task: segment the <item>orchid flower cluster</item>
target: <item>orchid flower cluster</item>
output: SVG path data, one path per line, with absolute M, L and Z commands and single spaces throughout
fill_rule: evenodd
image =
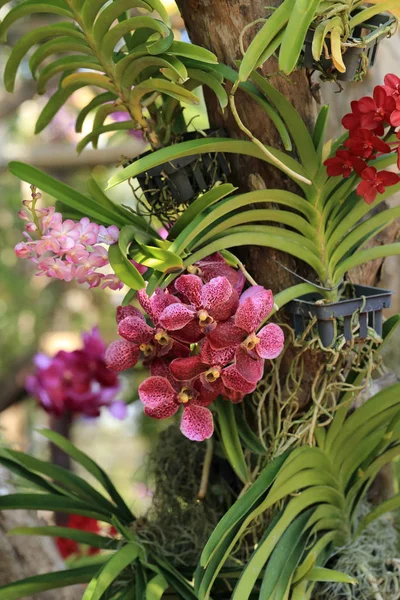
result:
M 69 515 L 66 527 L 71 529 L 78 530 L 97 535 L 104 535 L 113 538 L 117 535 L 117 531 L 111 524 L 105 532 L 100 523 L 96 519 L 86 516 L 72 514 Z M 56 537 L 55 541 L 59 551 L 63 559 L 67 559 L 71 557 L 80 558 L 96 555 L 100 553 L 100 548 L 89 546 L 84 546 L 71 538 L 61 537 Z
M 126 406 L 124 402 L 115 400 L 120 390 L 120 384 L 117 374 L 107 369 L 105 361 L 106 346 L 99 333 L 98 329 L 94 328 L 90 333 L 83 334 L 83 348 L 71 352 L 59 351 L 53 358 L 41 353 L 35 356 L 36 371 L 28 377 L 25 384 L 27 391 L 37 398 L 41 406 L 49 413 L 59 416 L 67 413 L 72 415 L 77 414 L 85 415 L 89 417 L 96 417 L 100 415 L 101 407 L 106 406 L 116 418 L 123 419 L 126 415 Z
M 96 270 L 109 264 L 107 249 L 101 244 L 112 245 L 118 241 L 119 233 L 118 227 L 114 225 L 104 227 L 92 222 L 86 216 L 78 222 L 69 219 L 63 220 L 62 213 L 56 212 L 54 206 L 46 208 L 36 208 L 36 204 L 42 195 L 31 185 L 32 199 L 23 201 L 26 210 L 19 210 L 19 217 L 26 222 L 23 234 L 26 240 L 15 245 L 15 252 L 18 257 L 30 260 L 36 265 L 37 274 L 66 281 L 76 280 L 79 284 L 86 283 L 92 288 L 100 286 L 104 289 L 108 287 L 114 290 L 122 289 L 123 284 L 115 274 L 104 274 Z
M 375 200 L 378 194 L 383 194 L 386 188 L 394 185 L 400 182 L 400 175 L 386 170 L 379 170 L 369 163 L 377 158 L 396 151 L 398 155 L 398 166 L 400 170 L 400 142 L 388 142 L 394 132 L 400 141 L 400 86 L 400 78 L 392 74 L 385 75 L 384 86 L 379 85 L 374 88 L 373 97 L 367 96 L 351 103 L 352 112 L 344 116 L 342 123 L 345 129 L 349 130 L 349 137 L 344 143 L 344 147 L 338 149 L 335 156 L 324 161 L 328 175 L 333 176 L 341 175 L 346 178 L 355 173 L 360 176 L 362 180 L 357 187 L 357 194 L 370 204 Z
M 274 359 L 281 353 L 284 343 L 284 333 L 274 322 L 261 327 L 274 307 L 273 293 L 256 284 L 243 292 L 245 280 L 243 273 L 230 267 L 220 254 L 216 253 L 188 268 L 189 272 L 178 277 L 165 291 L 158 288 L 150 298 L 144 289 L 138 292 L 139 303 L 151 320 L 151 326 L 141 311 L 130 305 L 117 308 L 118 333 L 123 339 L 112 342 L 106 353 L 106 363 L 111 370 L 122 371 L 134 366 L 142 357 L 144 365 L 150 368 L 151 376 L 139 385 L 139 397 L 148 416 L 158 419 L 171 418 L 182 406 L 181 432 L 192 441 L 203 441 L 213 435 L 213 418 L 209 407 L 218 396 L 234 403 L 242 401 L 245 395 L 254 391 L 263 374 L 265 359 Z

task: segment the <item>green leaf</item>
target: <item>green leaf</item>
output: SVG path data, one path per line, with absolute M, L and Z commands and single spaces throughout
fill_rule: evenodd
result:
M 137 16 L 128 19 L 112 27 L 105 35 L 100 45 L 100 53 L 107 64 L 110 63 L 112 54 L 116 45 L 124 35 L 139 28 L 149 29 L 158 33 L 164 38 L 169 39 L 171 31 L 167 25 L 161 21 L 147 16 Z M 160 49 L 160 53 L 166 51 Z
M 261 56 L 269 45 L 280 31 L 286 25 L 295 6 L 297 0 L 284 0 L 284 2 L 275 10 L 261 29 L 254 38 L 246 51 L 240 66 L 239 73 L 239 77 L 240 81 L 246 81 L 259 62 Z
M 325 138 L 329 115 L 329 105 L 323 105 L 318 113 L 318 117 L 314 129 L 312 138 L 314 146 L 320 160 L 322 160 L 323 148 L 324 148 Z
M 0 454 L 0 464 L 7 468 L 11 472 L 31 483 L 34 487 L 47 492 L 58 494 L 61 492 L 52 484 L 42 477 L 30 471 L 22 465 Z
M 146 593 L 145 600 L 160 600 L 169 586 L 168 582 L 163 575 L 159 574 L 152 578 L 148 583 L 146 589 Z
M 355 585 L 358 583 L 357 579 L 337 570 L 329 569 L 321 567 L 313 567 L 310 572 L 303 578 L 307 581 L 332 582 L 348 583 L 349 584 Z
M 40 432 L 43 436 L 67 453 L 72 459 L 78 463 L 96 479 L 97 479 L 113 500 L 124 512 L 126 521 L 129 523 L 133 521 L 134 517 L 130 510 L 112 483 L 106 472 L 87 455 L 77 448 L 65 438 L 59 434 L 51 430 L 45 429 L 41 429 Z
M 139 553 L 139 549 L 137 544 L 133 542 L 130 542 L 117 551 L 105 564 L 101 569 L 98 574 L 96 574 L 83 594 L 82 600 L 99 600 L 123 570 L 135 561 L 138 557 Z
M 376 15 L 392 9 L 398 9 L 398 0 L 388 0 L 385 2 L 380 2 L 377 6 L 373 6 L 366 9 L 360 11 L 351 18 L 349 22 L 349 26 L 351 30 L 357 26 L 364 23 Z
M 74 55 L 72 56 L 62 57 L 53 61 L 48 65 L 45 66 L 40 73 L 37 83 L 37 94 L 44 94 L 46 91 L 48 82 L 55 74 L 65 71 L 73 71 L 79 69 L 90 69 L 99 71 L 103 70 L 101 65 L 98 62 L 97 58 L 90 56 Z
M 86 146 L 92 141 L 97 139 L 100 134 L 104 133 L 120 131 L 133 130 L 137 129 L 135 121 L 129 120 L 128 121 L 116 122 L 97 128 L 87 135 L 78 143 L 76 148 L 78 153 L 81 153 Z
M 337 285 L 348 271 L 355 267 L 377 259 L 400 255 L 400 243 L 394 243 L 382 246 L 378 246 L 357 252 L 355 255 L 340 262 L 334 271 L 333 285 Z
M 35 134 L 39 133 L 46 128 L 54 117 L 73 93 L 85 85 L 83 82 L 77 83 L 66 88 L 61 88 L 54 92 L 42 110 L 37 120 L 35 128 Z
M 208 64 L 215 64 L 218 62 L 216 57 L 213 53 L 206 49 L 201 47 L 194 44 L 178 41 L 174 41 L 171 45 L 168 50 L 170 54 L 184 57 Z
M 255 454 L 263 456 L 267 455 L 267 450 L 261 442 L 259 438 L 253 431 L 248 424 L 246 418 L 245 414 L 240 405 L 234 405 L 234 410 L 237 430 L 239 435 L 245 447 Z
M 130 252 L 130 256 L 139 263 L 151 268 L 151 269 L 165 273 L 183 272 L 183 261 L 176 253 L 153 246 L 145 244 L 140 241 L 141 235 L 139 234 L 135 234 L 133 240 L 138 249 Z
M 4 495 L 0 497 L 0 510 L 15 510 L 19 509 L 38 510 L 48 510 L 58 512 L 88 516 L 98 520 L 111 523 L 111 518 L 110 514 L 93 510 L 90 504 L 82 502 L 76 499 L 64 497 L 54 494 L 36 493 L 38 494 L 20 493 Z
M 65 494 L 72 497 L 76 497 L 81 501 L 90 502 L 94 508 L 100 512 L 109 512 L 112 514 L 117 510 L 112 504 L 83 479 L 77 475 L 61 467 L 14 450 L 8 449 L 4 451 L 6 455 L 26 468 L 32 471 L 49 477 L 54 481 L 64 486 Z
M 56 24 L 37 28 L 23 36 L 14 46 L 7 62 L 4 72 L 4 82 L 6 90 L 10 92 L 14 92 L 15 79 L 20 64 L 26 54 L 32 46 L 49 38 L 65 35 L 85 41 L 84 35 L 72 23 L 58 23 Z
M 283 594 L 294 574 L 307 542 L 307 530 L 306 526 L 312 511 L 307 511 L 294 520 L 281 537 L 266 566 L 260 591 L 260 599 L 282 600 Z M 246 567 L 242 572 L 241 579 L 246 577 Z
M 185 600 L 197 600 L 197 597 L 194 592 L 193 588 L 186 578 L 182 576 L 180 572 L 176 569 L 168 562 L 155 555 L 151 558 L 160 572 L 168 582 L 172 589 L 178 593 L 180 599 Z
M 206 138 L 174 144 L 170 147 L 160 149 L 136 161 L 127 167 L 121 172 L 111 178 L 107 189 L 111 188 L 122 182 L 154 167 L 171 161 L 176 159 L 199 154 L 219 152 L 226 153 L 233 153 L 247 155 L 275 164 L 273 160 L 269 160 L 263 152 L 256 145 L 249 141 L 237 140 L 233 140 L 229 138 Z M 276 150 L 268 147 L 268 151 L 275 156 L 278 161 L 285 160 L 286 162 L 285 170 L 293 172 L 294 167 L 304 179 L 306 175 L 303 169 L 297 162 Z
M 256 85 L 275 106 L 281 115 L 294 141 L 301 161 L 303 166 L 312 179 L 320 166 L 320 162 L 317 155 L 313 140 L 303 120 L 297 111 L 284 95 L 281 93 L 264 78 L 256 72 L 252 72 L 251 77 Z
M 190 78 L 194 80 L 199 82 L 200 84 L 205 85 L 211 89 L 215 94 L 218 100 L 222 110 L 228 105 L 228 97 L 227 93 L 224 88 L 213 76 L 206 73 L 198 69 L 188 69 L 188 74 Z
M 83 124 L 88 114 L 93 110 L 102 105 L 112 101 L 117 100 L 117 96 L 110 92 L 105 92 L 96 96 L 80 111 L 76 120 L 75 131 L 81 133 Z
M 88 545 L 92 547 L 109 550 L 118 548 L 120 544 L 120 541 L 108 537 L 69 527 L 47 526 L 43 526 L 41 527 L 18 527 L 8 531 L 8 535 L 37 536 L 57 537 L 75 540 L 79 543 Z
M 227 458 L 233 469 L 243 483 L 248 483 L 250 475 L 247 464 L 244 457 L 236 424 L 232 403 L 218 398 L 214 404 L 217 412 L 222 444 Z
M 13 161 L 9 164 L 9 171 L 14 175 L 23 181 L 36 186 L 37 188 L 62 202 L 72 209 L 84 214 L 95 221 L 99 218 L 109 224 L 124 225 L 125 221 L 121 219 L 120 213 L 116 210 L 107 209 L 88 196 L 82 194 L 71 187 L 42 172 L 34 167 L 21 162 Z
M 122 281 L 133 290 L 139 290 L 144 288 L 146 284 L 142 276 L 136 268 L 126 257 L 121 251 L 118 245 L 110 246 L 108 255 L 111 267 L 120 280 Z
M 194 219 L 198 215 L 204 210 L 218 201 L 234 192 L 237 188 L 230 184 L 226 183 L 214 187 L 209 191 L 196 198 L 193 203 L 189 205 L 187 209 L 183 212 L 169 231 L 168 236 L 168 240 L 174 240 Z
M 24 16 L 36 13 L 42 13 L 55 14 L 70 17 L 74 17 L 66 2 L 62 0 L 27 0 L 12 8 L 4 18 L 0 25 L 0 40 L 5 43 L 6 39 L 6 34 L 11 25 L 16 21 Z
M 281 70 L 288 75 L 294 70 L 298 62 L 304 43 L 308 28 L 312 22 L 321 0 L 296 0 L 292 10 L 291 9 L 289 20 L 285 30 L 279 54 L 279 66 Z
M 400 493 L 394 496 L 383 502 L 378 506 L 372 510 L 360 521 L 359 525 L 355 534 L 355 538 L 357 538 L 365 528 L 369 526 L 372 522 L 379 518 L 388 512 L 397 511 L 400 507 Z
M 82 567 L 64 570 L 35 576 L 23 579 L 19 581 L 0 587 L 0 598 L 3 600 L 17 600 L 29 597 L 34 594 L 38 594 L 47 590 L 57 589 L 82 583 L 88 583 L 98 570 L 98 565 Z
M 105 8 L 100 13 L 92 26 L 92 34 L 95 46 L 99 47 L 104 37 L 110 29 L 117 18 L 126 11 L 132 9 L 139 8 L 148 10 L 150 5 L 146 2 L 141 0 L 113 0 L 112 4 L 107 4 Z
M 41 44 L 33 53 L 29 61 L 29 67 L 34 78 L 35 78 L 36 72 L 41 63 L 47 58 L 55 54 L 67 52 L 78 52 L 82 54 L 82 59 L 84 60 L 84 55 L 94 56 L 93 52 L 87 44 L 86 40 L 84 40 L 65 35 Z

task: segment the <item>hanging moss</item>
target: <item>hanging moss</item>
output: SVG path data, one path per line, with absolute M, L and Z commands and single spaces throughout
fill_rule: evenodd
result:
M 328 567 L 344 572 L 356 578 L 359 584 L 354 586 L 338 583 L 325 583 L 319 585 L 314 596 L 314 600 L 395 600 L 400 598 L 400 568 L 399 547 L 400 537 L 395 525 L 395 519 L 393 514 L 388 514 L 376 520 L 362 532 L 355 542 L 340 550 L 340 553 L 329 562 Z M 369 504 L 365 503 L 361 506 L 358 518 L 365 516 L 372 509 Z
M 157 552 L 170 560 L 176 565 L 195 566 L 207 540 L 220 519 L 232 504 L 236 495 L 232 488 L 235 481 L 229 466 L 214 454 L 206 496 L 203 500 L 197 499 L 207 444 L 191 442 L 183 436 L 177 426 L 172 426 L 161 434 L 159 442 L 150 456 L 148 469 L 155 488 L 152 505 L 145 521 L 141 523 L 138 532 L 144 544 L 149 544 L 157 548 Z

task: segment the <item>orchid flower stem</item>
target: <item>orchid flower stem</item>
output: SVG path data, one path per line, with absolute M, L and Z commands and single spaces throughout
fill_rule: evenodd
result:
M 256 282 L 248 272 L 243 264 L 238 259 L 237 264 L 237 265 L 249 283 L 254 286 L 258 286 L 257 282 Z
M 207 493 L 210 472 L 213 454 L 214 446 L 213 438 L 209 438 L 206 443 L 206 451 L 202 471 L 200 486 L 197 497 L 200 501 L 204 500 Z
M 37 193 L 37 189 L 35 186 L 31 186 L 31 190 L 32 204 L 31 209 L 32 219 L 37 228 L 37 232 L 41 238 L 43 234 L 44 233 L 42 233 L 39 220 L 36 211 L 36 204 L 38 200 L 41 196 Z

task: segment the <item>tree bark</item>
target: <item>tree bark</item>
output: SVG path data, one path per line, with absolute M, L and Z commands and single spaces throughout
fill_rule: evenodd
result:
M 0 585 L 5 585 L 30 576 L 64 569 L 64 564 L 53 541 L 49 538 L 32 536 L 9 536 L 7 532 L 16 527 L 39 526 L 45 524 L 33 512 L 22 510 L 2 511 L 0 515 Z M 34 598 L 26 595 L 26 600 L 81 600 L 83 593 L 84 587 L 80 585 L 67 588 L 35 594 Z M 16 492 L 9 480 L 9 473 L 4 469 L 0 468 L 0 495 Z

